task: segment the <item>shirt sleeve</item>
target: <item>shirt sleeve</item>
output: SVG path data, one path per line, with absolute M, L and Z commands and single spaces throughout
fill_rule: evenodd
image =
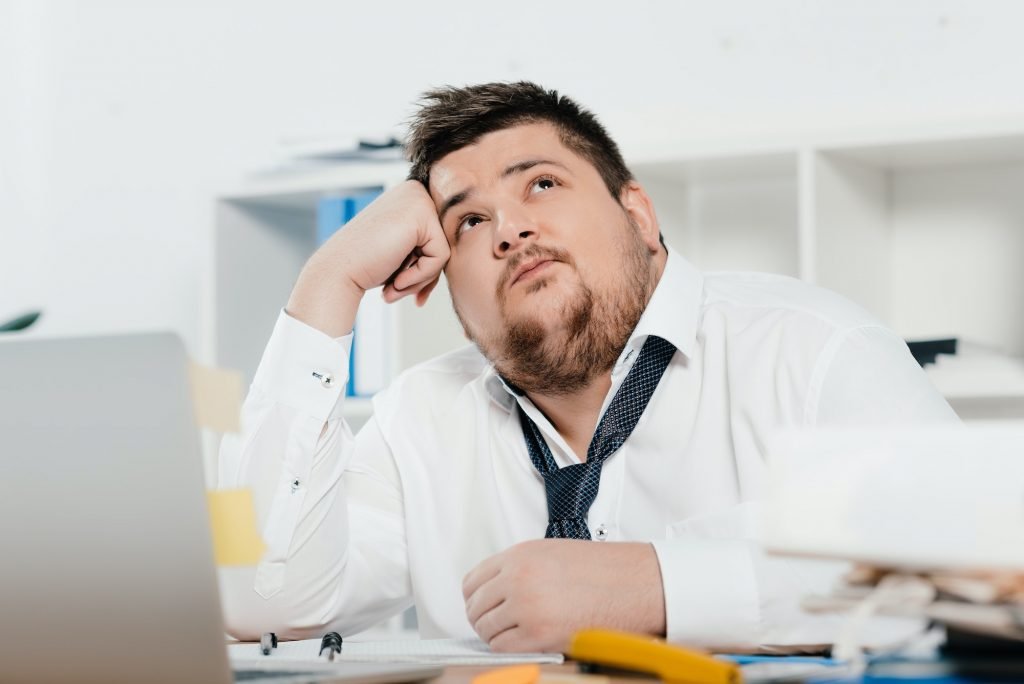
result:
M 672 538 L 653 542 L 662 572 L 668 639 L 698 645 L 744 649 L 772 646 L 790 647 L 832 643 L 838 635 L 839 619 L 836 615 L 810 615 L 799 608 L 803 596 L 828 593 L 848 564 L 834 561 L 786 558 L 768 555 L 759 547 L 761 506 L 758 502 L 747 502 L 707 517 L 689 522 Z M 797 423 L 808 427 L 956 422 L 958 418 L 921 369 L 900 337 L 883 326 L 867 325 L 834 332 L 818 354 Z M 876 635 L 880 644 L 913 633 L 919 624 L 893 620 L 881 624 Z
M 800 610 L 800 599 L 807 594 L 828 592 L 847 564 L 833 561 L 780 558 L 765 554 L 758 541 L 761 506 L 760 502 L 747 502 L 688 522 L 670 538 L 653 542 L 662 573 L 666 612 L 666 637 L 671 641 L 718 649 L 745 651 L 769 645 L 787 647 L 826 644 L 834 640 L 839 623 L 835 615 L 809 615 Z
M 936 423 L 958 422 L 958 417 L 912 356 L 904 340 L 886 327 L 870 325 L 836 333 L 820 356 L 806 401 L 805 424 L 812 426 L 839 426 Z
M 285 638 L 306 638 L 331 628 L 345 635 L 360 631 L 411 604 L 401 487 L 393 459 L 374 418 L 354 437 L 342 417 L 351 335 L 336 340 L 281 312 L 242 409 L 242 433 L 225 436 L 220 450 L 218 484 L 220 488 L 249 487 L 253 492 L 258 522 L 267 549 L 257 568 L 221 568 L 220 575 L 226 626 L 234 637 L 253 639 L 270 630 Z

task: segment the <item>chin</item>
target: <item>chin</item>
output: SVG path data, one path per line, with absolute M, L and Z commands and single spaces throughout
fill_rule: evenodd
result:
M 553 278 L 543 278 L 517 286 L 521 290 L 515 293 L 513 298 L 515 303 L 512 307 L 505 305 L 506 313 L 513 313 L 507 310 L 513 308 L 522 314 L 524 318 L 534 318 L 557 319 L 563 317 L 566 311 L 576 305 L 583 295 L 581 286 L 572 287 L 559 283 Z

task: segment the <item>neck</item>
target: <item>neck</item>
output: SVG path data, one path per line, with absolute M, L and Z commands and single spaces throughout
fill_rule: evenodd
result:
M 611 386 L 611 370 L 598 374 L 589 384 L 577 391 L 567 394 L 547 394 L 540 392 L 528 392 L 527 396 L 544 414 L 563 438 L 581 462 L 586 460 L 588 447 L 597 426 L 599 414 L 605 398 Z M 663 273 L 667 258 L 666 252 L 662 248 L 654 256 L 651 277 L 651 285 L 647 303 Z
M 596 428 L 601 407 L 611 385 L 611 371 L 601 374 L 579 391 L 569 394 L 548 395 L 530 391 L 527 396 L 542 411 L 558 432 L 565 440 L 581 462 L 586 460 L 587 450 Z

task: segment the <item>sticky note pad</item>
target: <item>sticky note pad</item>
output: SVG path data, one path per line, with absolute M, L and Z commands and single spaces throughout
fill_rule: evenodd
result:
M 240 421 L 242 397 L 242 378 L 240 372 L 203 366 L 190 361 L 189 368 L 189 376 L 196 419 L 199 426 L 222 432 L 238 432 L 240 428 Z
M 535 684 L 540 676 L 539 666 L 534 664 L 505 667 L 489 671 L 472 678 L 472 684 Z
M 248 488 L 207 491 L 209 512 L 216 565 L 221 566 L 245 566 L 256 565 L 261 559 L 265 546 L 257 530 L 256 516 L 251 492 Z

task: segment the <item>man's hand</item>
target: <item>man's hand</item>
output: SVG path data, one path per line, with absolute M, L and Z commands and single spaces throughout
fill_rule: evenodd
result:
M 385 284 L 384 297 L 389 303 L 415 293 L 418 305 L 424 303 L 435 286 L 450 254 L 448 242 L 439 223 L 435 205 L 421 183 L 410 180 L 386 191 L 327 241 L 308 261 L 300 275 L 286 307 L 290 315 L 334 337 L 345 335 L 351 330 L 359 303 L 366 290 Z
M 521 543 L 483 561 L 464 578 L 463 590 L 468 618 L 478 635 L 496 651 L 513 652 L 565 652 L 573 634 L 581 629 L 599 627 L 659 635 L 665 632 L 664 596 L 659 566 L 653 546 L 643 543 L 602 543 L 590 541 L 546 539 Z

